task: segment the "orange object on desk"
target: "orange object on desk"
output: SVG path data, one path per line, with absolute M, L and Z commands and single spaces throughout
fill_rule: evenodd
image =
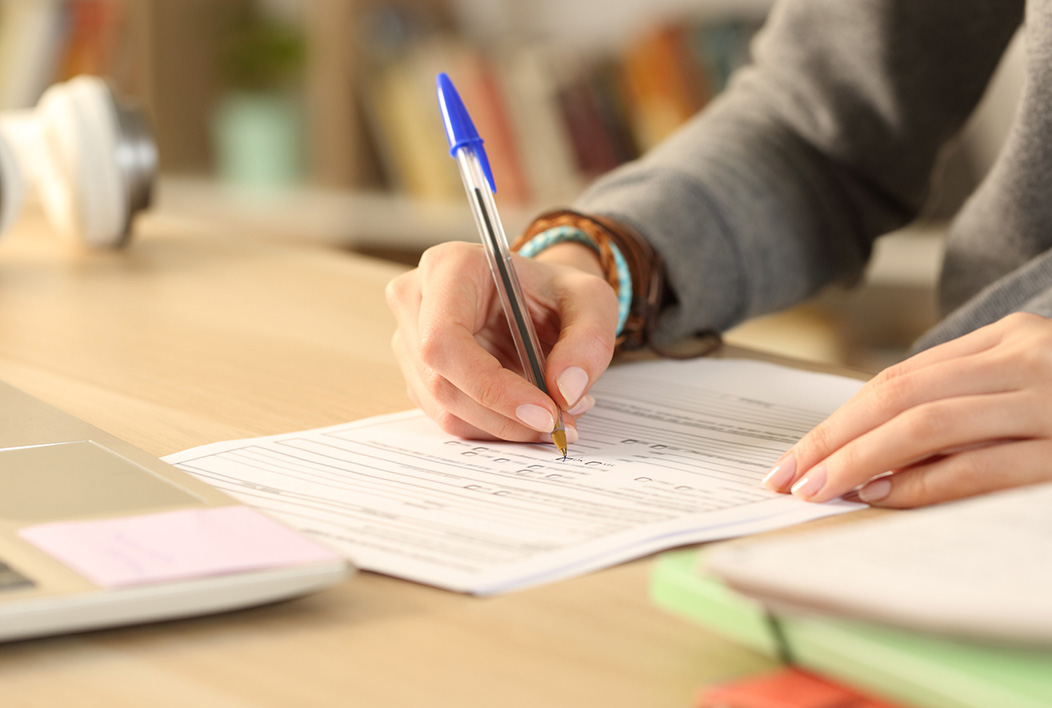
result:
M 838 684 L 794 668 L 787 668 L 773 673 L 709 687 L 700 691 L 693 708 L 904 708 L 899 706 L 866 696 Z

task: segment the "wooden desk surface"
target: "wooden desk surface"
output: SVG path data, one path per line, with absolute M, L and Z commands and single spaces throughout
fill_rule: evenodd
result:
M 653 607 L 647 599 L 648 559 L 578 578 L 497 598 L 476 599 L 363 572 L 338 588 L 286 603 L 219 616 L 0 645 L 0 703 L 7 708 L 62 706 L 240 708 L 251 706 L 429 706 L 684 708 L 702 683 L 761 670 L 772 663 Z M 323 247 L 256 239 L 249 234 L 217 233 L 192 223 L 152 216 L 140 222 L 136 243 L 126 253 L 89 253 L 61 241 L 31 217 L 0 243 L 0 377 L 158 456 L 213 441 L 311 428 L 411 407 L 388 346 L 394 324 L 383 301 L 383 286 L 399 267 Z

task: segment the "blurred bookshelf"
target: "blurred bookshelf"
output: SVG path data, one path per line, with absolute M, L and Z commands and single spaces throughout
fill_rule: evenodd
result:
M 548 26 L 560 8 L 496 2 L 509 8 L 503 15 L 480 1 L 464 0 L 451 3 L 359 3 L 353 13 L 353 42 L 335 40 L 343 54 L 340 65 L 354 67 L 342 79 L 323 67 L 312 75 L 313 94 L 318 106 L 339 96 L 345 118 L 333 126 L 319 122 L 339 112 L 321 108 L 311 130 L 316 180 L 323 184 L 390 191 L 423 201 L 462 200 L 461 185 L 438 132 L 433 79 L 440 70 L 451 74 L 485 139 L 502 205 L 546 205 L 570 201 L 589 180 L 637 156 L 681 124 L 721 89 L 730 70 L 747 60 L 748 43 L 762 16 L 755 12 L 697 13 L 706 3 L 691 3 L 695 12 L 656 12 L 617 40 L 568 36 L 565 28 Z M 346 4 L 330 2 L 313 5 L 316 25 L 331 28 L 348 21 Z M 342 156 L 328 147 L 348 140 L 347 125 L 353 122 L 359 131 L 354 145 L 341 146 Z M 635 3 L 614 2 L 594 7 L 599 13 Z M 317 16 L 336 12 L 336 21 Z
M 455 168 L 446 156 L 434 96 L 434 76 L 440 71 L 451 73 L 487 141 L 502 205 L 542 207 L 571 200 L 588 181 L 656 143 L 719 92 L 733 68 L 747 60 L 749 41 L 771 0 L 654 0 L 583 0 L 520 2 L 509 0 L 0 0 L 0 109 L 31 107 L 47 85 L 79 73 L 107 74 L 118 89 L 144 105 L 154 121 L 163 172 L 181 177 L 232 178 L 251 186 L 337 189 L 383 193 L 425 202 L 451 202 L 462 198 Z M 284 121 L 286 136 L 274 134 L 254 150 L 249 136 L 263 130 L 264 122 L 235 124 L 224 137 L 221 124 L 232 94 L 260 93 L 279 94 L 297 115 Z M 223 142 L 244 142 L 248 169 L 270 154 L 299 151 L 284 172 L 240 175 L 230 170 Z M 280 55 L 273 27 L 283 27 L 290 41 L 302 44 L 301 56 Z
M 117 89 L 146 107 L 154 125 L 162 167 L 157 208 L 168 217 L 219 220 L 241 233 L 305 239 L 412 263 L 426 247 L 445 240 L 475 238 L 454 163 L 447 157 L 434 94 L 434 74 L 445 70 L 454 78 L 487 141 L 498 187 L 497 199 L 508 233 L 516 233 L 538 210 L 570 202 L 591 179 L 651 147 L 722 91 L 735 68 L 748 61 L 749 43 L 775 0 L 387 0 L 0 0 L 0 110 L 30 108 L 48 85 L 83 72 L 108 76 Z M 742 343 L 872 369 L 901 355 L 902 349 L 934 316 L 932 289 L 939 261 L 939 227 L 923 226 L 883 240 L 862 293 L 833 291 L 804 308 L 751 323 L 731 334 Z M 1003 74 L 963 136 L 964 156 L 943 170 L 944 208 L 931 211 L 938 225 L 991 165 L 1012 113 L 1023 54 L 1017 45 Z M 241 124 L 228 116 L 232 96 L 271 95 L 275 118 Z M 890 323 L 878 341 L 853 331 L 878 321 Z M 911 311 L 921 319 L 892 332 Z

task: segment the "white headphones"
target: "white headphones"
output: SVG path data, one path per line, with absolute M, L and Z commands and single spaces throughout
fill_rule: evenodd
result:
M 7 230 L 22 208 L 26 196 L 35 190 L 53 227 L 92 246 L 116 248 L 126 245 L 130 239 L 133 216 L 149 206 L 157 168 L 157 150 L 142 110 L 118 98 L 103 78 L 82 76 L 48 88 L 34 109 L 0 113 L 0 236 Z

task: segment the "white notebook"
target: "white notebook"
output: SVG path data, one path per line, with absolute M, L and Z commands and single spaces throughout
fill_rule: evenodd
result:
M 1043 484 L 844 525 L 760 541 L 728 544 L 707 553 L 706 568 L 740 591 L 780 609 L 810 610 L 851 616 L 957 636 L 1052 646 L 1052 484 Z

